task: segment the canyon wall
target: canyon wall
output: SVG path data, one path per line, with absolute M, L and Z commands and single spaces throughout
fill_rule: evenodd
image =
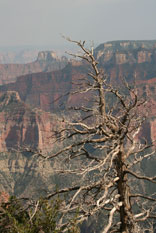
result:
M 34 109 L 31 108 L 21 100 L 18 93 L 14 91 L 8 91 L 0 95 L 0 152 L 10 151 L 13 149 L 31 148 L 33 150 L 37 149 L 44 151 L 51 151 L 54 146 L 54 142 L 56 139 L 55 132 L 57 132 L 61 126 L 61 124 L 59 120 L 59 116 L 55 114 L 49 113 L 36 108 Z
M 59 70 L 66 66 L 67 62 L 68 64 L 68 59 L 65 57 L 63 57 L 59 58 L 54 51 L 44 51 L 43 52 L 39 52 L 36 61 L 30 63 L 24 64 L 0 64 L 0 85 L 9 83 L 14 82 L 15 82 L 17 77 L 20 76 L 28 74 L 36 73 L 41 72 L 46 72 L 55 70 Z
M 46 161 L 41 157 L 38 154 L 42 152 L 42 154 L 52 151 L 57 147 L 57 133 L 63 123 L 59 119 L 59 117 L 54 114 L 48 113 L 38 109 L 33 109 L 31 108 L 21 100 L 18 93 L 14 91 L 8 91 L 4 93 L 1 93 L 0 98 L 0 192 L 5 192 L 10 194 L 8 195 L 17 195 L 23 197 L 39 197 L 47 191 L 55 187 L 55 181 L 53 177 L 53 169 L 54 165 L 50 161 Z
M 62 115 L 65 110 L 67 115 L 71 117 L 67 107 L 76 106 L 86 100 L 81 94 L 73 95 L 70 93 L 74 91 L 76 86 L 74 83 L 84 80 L 89 69 L 85 62 L 77 61 L 67 61 L 66 58 L 59 59 L 53 52 L 40 52 L 36 62 L 24 65 L 7 65 L 0 67 L 0 72 L 5 71 L 3 77 L 5 84 L 0 86 L 0 148 L 1 170 L 0 175 L 1 183 L 0 190 L 4 191 L 7 190 L 10 194 L 27 195 L 35 192 L 40 187 L 47 189 L 54 187 L 55 179 L 53 175 L 53 164 L 48 161 L 44 164 L 38 157 L 34 157 L 34 150 L 48 151 L 55 150 L 56 143 L 54 143 L 57 139 L 57 132 L 63 123 L 60 118 L 60 112 Z M 123 81 L 123 77 L 129 82 L 137 86 L 139 94 L 147 98 L 148 102 L 146 106 L 146 111 L 148 116 L 148 120 L 145 124 L 140 136 L 144 136 L 149 140 L 155 140 L 156 134 L 155 126 L 156 122 L 156 41 L 142 41 L 138 42 L 134 41 L 119 41 L 106 43 L 99 46 L 95 50 L 95 55 L 99 63 L 100 68 L 104 70 L 108 80 L 114 85 L 120 85 Z M 7 74 L 5 66 L 9 66 Z M 25 72 L 24 75 L 20 76 L 20 72 Z M 55 67 L 55 71 L 51 70 Z M 3 83 L 1 78 L 1 84 Z

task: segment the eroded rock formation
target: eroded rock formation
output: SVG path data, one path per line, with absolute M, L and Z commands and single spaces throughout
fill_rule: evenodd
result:
M 1 159 L 0 168 L 0 191 L 5 191 L 10 194 L 15 194 L 27 196 L 34 196 L 38 193 L 39 197 L 43 191 L 53 187 L 55 182 L 52 182 L 53 167 L 49 161 L 43 161 L 37 154 L 35 155 L 36 151 L 42 151 L 42 154 L 49 152 L 55 149 L 57 145 L 56 141 L 57 137 L 57 132 L 60 128 L 62 123 L 59 119 L 59 117 L 54 114 L 48 113 L 38 109 L 32 109 L 21 100 L 18 93 L 14 91 L 9 91 L 0 95 L 0 161 Z
M 39 53 L 36 61 L 30 63 L 24 64 L 0 64 L 0 85 L 8 83 L 14 82 L 18 76 L 40 72 L 45 72 L 62 69 L 68 63 L 68 59 L 65 57 L 60 57 L 62 58 L 57 57 L 56 53 L 55 52 L 51 52 L 44 51 Z
M 61 60 L 57 64 L 58 71 L 51 71 L 53 62 L 59 61 L 55 53 L 47 52 L 40 52 L 37 61 L 33 64 L 22 65 L 23 67 L 16 65 L 17 70 L 13 70 L 15 65 L 9 65 L 13 69 L 8 72 L 8 76 L 4 77 L 6 83 L 14 80 L 9 75 L 11 71 L 15 78 L 23 70 L 25 75 L 17 77 L 17 81 L 0 86 L 0 147 L 1 171 L 0 175 L 1 183 L 1 190 L 6 190 L 11 194 L 15 193 L 19 195 L 24 195 L 35 191 L 40 186 L 51 188 L 55 182 L 53 176 L 53 168 L 54 164 L 47 163 L 45 164 L 41 162 L 29 152 L 22 152 L 23 147 L 47 151 L 53 150 L 56 145 L 53 140 L 56 140 L 58 128 L 63 124 L 59 119 L 60 110 L 85 101 L 85 98 L 78 93 L 77 95 L 68 94 L 75 88 L 74 83 L 81 79 L 84 79 L 88 69 L 85 63 L 72 61 L 65 66 L 67 62 L 66 58 L 62 70 Z M 148 140 L 155 140 L 156 134 L 155 126 L 156 122 L 156 41 L 147 42 L 143 41 L 139 42 L 133 41 L 119 41 L 117 42 L 111 42 L 100 45 L 95 51 L 99 64 L 106 74 L 108 79 L 111 83 L 119 85 L 123 81 L 123 77 L 130 82 L 137 85 L 139 94 L 148 98 L 147 109 L 149 120 L 144 126 L 144 131 L 140 132 L 141 136 L 144 134 Z M 32 73 L 31 66 L 36 67 L 37 73 Z M 32 74 L 25 74 L 28 70 Z M 21 152 L 17 149 L 21 148 Z
M 9 151 L 13 149 L 20 149 L 27 147 L 34 149 L 38 148 L 40 150 L 44 151 L 48 151 L 52 150 L 54 146 L 54 142 L 56 139 L 54 132 L 58 131 L 60 125 L 59 118 L 57 115 L 46 112 L 39 109 L 32 109 L 26 104 L 21 100 L 18 93 L 14 91 L 8 91 L 0 95 L 0 152 Z

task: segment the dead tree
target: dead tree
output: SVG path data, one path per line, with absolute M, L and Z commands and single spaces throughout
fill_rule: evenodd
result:
M 70 183 L 47 196 L 48 200 L 56 195 L 67 194 L 66 200 L 62 206 L 62 217 L 57 227 L 64 226 L 64 232 L 67 231 L 71 216 L 76 216 L 77 223 L 81 223 L 99 212 L 103 212 L 103 233 L 111 232 L 134 233 L 141 233 L 153 229 L 153 222 L 156 217 L 155 208 L 156 196 L 147 192 L 143 193 L 145 186 L 144 182 L 150 182 L 156 185 L 156 177 L 150 177 L 144 174 L 141 169 L 140 165 L 144 160 L 153 156 L 155 152 L 151 143 L 151 146 L 144 139 L 140 140 L 138 134 L 145 119 L 141 114 L 145 101 L 138 96 L 136 87 L 131 87 L 125 80 L 123 86 L 116 87 L 108 81 L 107 76 L 98 67 L 98 63 L 95 58 L 93 53 L 93 49 L 86 49 L 85 42 L 68 40 L 80 47 L 81 53 L 71 55 L 82 60 L 85 64 L 90 66 L 90 71 L 86 77 L 77 81 L 74 91 L 71 95 L 81 93 L 87 101 L 78 106 L 72 106 L 73 114 L 63 120 L 65 127 L 60 131 L 58 140 L 66 143 L 64 147 L 56 152 L 47 156 L 46 159 L 57 159 L 62 162 L 61 167 L 56 169 L 57 173 L 70 177 Z M 73 116 L 77 112 L 80 114 Z

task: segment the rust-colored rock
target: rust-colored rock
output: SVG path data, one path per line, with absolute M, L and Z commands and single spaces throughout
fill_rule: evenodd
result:
M 44 166 L 43 161 L 40 165 L 34 158 L 32 153 L 25 154 L 13 153 L 10 149 L 16 149 L 25 147 L 47 151 L 54 149 L 54 141 L 57 137 L 57 129 L 63 124 L 58 118 L 61 109 L 65 109 L 70 106 L 74 106 L 85 101 L 85 97 L 77 93 L 77 95 L 68 94 L 75 89 L 75 83 L 84 78 L 88 71 L 87 63 L 72 61 L 61 70 L 46 72 L 42 72 L 24 75 L 17 78 L 16 82 L 0 86 L 0 148 L 1 156 L 0 171 L 1 169 L 0 177 L 2 185 L 1 191 L 6 189 L 10 193 L 26 194 L 28 188 L 30 193 L 33 189 L 33 185 L 43 184 L 45 180 L 48 186 L 52 188 L 52 181 L 47 182 L 47 178 L 52 176 L 52 165 L 48 163 Z M 155 126 L 156 122 L 155 118 L 156 114 L 156 49 L 155 42 L 137 42 L 124 41 L 120 42 L 111 42 L 101 45 L 95 50 L 95 54 L 99 62 L 99 66 L 104 69 L 109 81 L 114 85 L 121 85 L 123 77 L 130 82 L 137 85 L 139 95 L 147 97 L 148 101 L 146 108 L 149 119 L 144 125 L 143 131 L 139 131 L 139 137 L 143 139 L 143 137 L 150 141 L 155 140 L 156 134 Z M 41 53 L 35 67 L 42 66 L 41 60 L 53 55 Z M 27 188 L 23 187 L 23 182 L 26 182 Z M 45 68 L 43 63 L 44 71 L 50 68 Z
M 16 82 L 1 86 L 0 85 L 0 90 L 3 94 L 6 91 L 14 91 L 18 92 L 21 99 L 21 100 L 30 105 L 33 107 L 41 108 L 42 110 L 51 112 L 55 111 L 59 109 L 60 111 L 60 104 L 66 105 L 68 103 L 73 101 L 68 101 L 69 95 L 67 95 L 73 88 L 74 84 L 71 84 L 80 78 L 84 77 L 84 74 L 82 73 L 84 69 L 82 66 L 73 66 L 69 64 L 63 69 L 59 71 L 43 73 L 37 73 L 18 77 Z M 70 96 L 70 100 L 71 99 L 76 97 Z
M 36 148 L 43 151 L 52 151 L 56 137 L 52 134 L 59 129 L 60 125 L 59 119 L 56 115 L 46 112 L 37 109 L 33 110 L 23 102 L 21 101 L 19 96 L 17 92 L 13 91 L 9 91 L 0 95 L 0 152 L 8 151 L 14 149 L 24 148 L 27 147 L 36 150 Z
M 60 121 L 58 116 L 38 109 L 32 109 L 22 101 L 21 101 L 18 93 L 14 91 L 9 91 L 0 95 L 0 161 L 1 159 L 0 168 L 0 192 L 6 192 L 12 195 L 32 196 L 37 197 L 38 192 L 38 197 L 46 190 L 50 189 L 55 186 L 51 179 L 53 172 L 53 167 L 49 161 L 44 161 L 38 156 L 38 152 L 43 154 L 52 151 L 57 145 L 56 141 L 57 137 L 57 133 L 63 123 Z M 0 202 L 5 200 L 0 195 Z M 36 150 L 37 152 L 35 157 Z
M 63 57 L 59 58 L 57 57 L 56 53 L 48 51 L 49 52 L 45 51 L 46 52 L 39 52 L 37 60 L 33 62 L 25 64 L 0 64 L 0 85 L 10 83 L 16 81 L 16 78 L 23 75 L 41 72 L 45 72 L 62 69 L 68 62 L 67 58 Z

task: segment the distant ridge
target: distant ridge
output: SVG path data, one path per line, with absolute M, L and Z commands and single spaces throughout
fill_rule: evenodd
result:
M 29 74 L 33 73 L 44 72 L 48 72 L 56 70 L 59 70 L 63 68 L 67 65 L 68 61 L 69 60 L 65 57 L 58 57 L 56 53 L 53 51 L 41 51 L 43 52 L 38 52 L 36 56 L 35 61 L 29 63 L 23 64 L 0 64 L 0 85 L 9 83 L 14 82 L 15 82 L 17 77 L 20 76 Z M 0 58 L 1 60 L 1 55 Z
M 119 40 L 115 41 L 110 41 L 103 43 L 98 46 L 97 46 L 95 50 L 99 50 L 103 49 L 108 50 L 112 50 L 116 51 L 118 50 L 135 49 L 143 48 L 146 49 L 151 49 L 156 48 L 156 40 Z

